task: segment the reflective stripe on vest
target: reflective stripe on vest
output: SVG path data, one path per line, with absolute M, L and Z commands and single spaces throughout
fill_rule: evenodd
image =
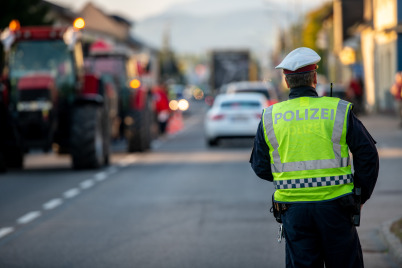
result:
M 275 189 L 289 189 L 302 188 L 322 186 L 329 186 L 345 184 L 353 182 L 353 178 L 351 174 L 346 174 L 348 175 L 332 176 L 316 178 L 295 179 L 289 180 L 281 180 L 275 181 L 273 182 L 275 187 Z
M 341 100 L 338 103 L 331 141 L 332 141 L 335 158 L 334 159 L 314 160 L 282 163 L 278 151 L 279 145 L 274 130 L 272 116 L 273 105 L 266 108 L 264 115 L 264 124 L 266 128 L 266 134 L 273 148 L 272 155 L 274 163 L 270 165 L 273 173 L 278 173 L 296 171 L 320 169 L 325 169 L 343 167 L 347 167 L 349 164 L 349 157 L 342 158 L 341 155 L 341 145 L 340 145 L 345 117 L 347 112 L 348 102 Z

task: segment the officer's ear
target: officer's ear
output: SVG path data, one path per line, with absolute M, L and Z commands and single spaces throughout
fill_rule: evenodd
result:
M 314 85 L 317 85 L 317 72 L 314 72 Z
M 285 81 L 288 88 L 290 88 L 286 77 L 285 75 Z

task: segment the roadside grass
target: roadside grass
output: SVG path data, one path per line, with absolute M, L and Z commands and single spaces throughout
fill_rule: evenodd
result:
M 396 235 L 399 239 L 401 243 L 402 241 L 402 218 L 392 224 L 391 227 L 391 232 L 395 234 L 395 237 Z

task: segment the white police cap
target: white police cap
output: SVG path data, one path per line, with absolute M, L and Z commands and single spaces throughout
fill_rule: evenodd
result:
M 321 57 L 313 50 L 309 48 L 305 47 L 300 47 L 290 52 L 283 60 L 279 65 L 274 68 L 278 69 L 282 69 L 291 71 L 292 73 L 296 73 L 295 71 L 309 65 L 314 65 L 320 61 Z

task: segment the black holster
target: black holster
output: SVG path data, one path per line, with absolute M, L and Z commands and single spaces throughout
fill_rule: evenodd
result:
M 285 213 L 284 212 L 288 209 L 290 205 L 288 204 L 281 203 L 275 202 L 274 197 L 274 193 L 272 196 L 272 206 L 270 210 L 270 212 L 274 214 L 275 219 L 278 223 L 282 223 L 281 215 Z
M 344 196 L 338 199 L 338 201 L 341 207 L 347 211 L 350 215 L 351 222 L 352 222 L 354 226 L 360 226 L 361 198 L 361 188 L 359 188 L 355 187 L 352 194 Z

